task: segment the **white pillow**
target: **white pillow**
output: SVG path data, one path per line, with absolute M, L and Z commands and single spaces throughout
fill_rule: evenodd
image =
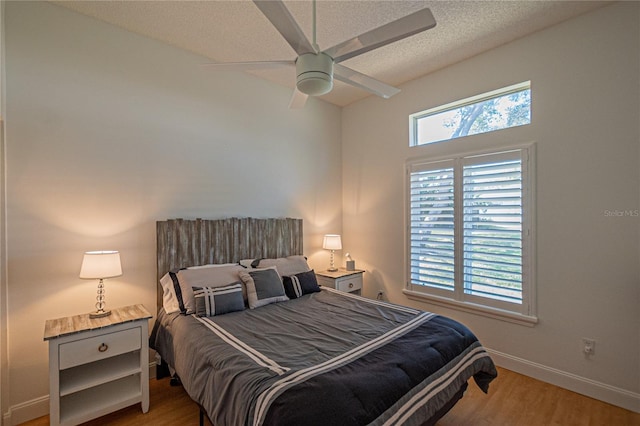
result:
M 160 283 L 163 290 L 163 307 L 166 313 L 173 313 L 180 311 L 179 299 L 178 301 L 174 287 L 174 283 L 170 273 L 168 272 L 160 279 Z

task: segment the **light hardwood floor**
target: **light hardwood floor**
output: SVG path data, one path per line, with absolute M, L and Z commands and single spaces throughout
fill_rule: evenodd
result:
M 442 419 L 438 422 L 436 426 L 484 426 L 489 425 L 530 426 L 640 426 L 640 415 L 530 378 L 498 367 L 499 377 L 491 384 L 488 396 L 482 393 L 472 381 L 464 398 Z M 138 426 L 142 425 L 165 426 L 174 425 L 187 426 L 198 425 L 198 408 L 181 387 L 170 387 L 168 379 L 150 381 L 151 406 L 148 414 L 142 414 L 139 404 L 87 423 L 84 426 L 112 425 L 119 426 Z M 26 426 L 45 426 L 49 424 L 48 415 L 22 424 Z

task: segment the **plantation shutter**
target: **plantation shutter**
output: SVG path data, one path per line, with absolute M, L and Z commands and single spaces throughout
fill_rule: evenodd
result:
M 455 284 L 454 270 L 455 266 L 454 219 L 454 161 L 427 163 L 414 165 L 410 171 L 410 266 L 411 282 L 415 284 L 453 291 Z
M 522 268 L 523 252 L 523 203 L 522 192 L 523 188 L 521 151 L 510 152 L 463 159 L 463 182 L 462 186 L 463 198 L 463 285 L 465 294 L 487 297 L 514 303 L 522 303 L 522 292 L 523 272 Z

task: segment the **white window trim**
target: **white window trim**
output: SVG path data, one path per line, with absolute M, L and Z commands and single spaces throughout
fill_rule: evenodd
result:
M 534 315 L 525 315 L 518 313 L 504 310 L 483 305 L 474 304 L 469 302 L 464 302 L 438 296 L 420 291 L 407 289 L 403 289 L 403 293 L 411 300 L 429 303 L 440 306 L 487 317 L 503 321 L 531 327 L 538 323 L 538 318 Z
M 531 80 L 504 87 L 456 101 L 418 112 L 409 115 L 409 147 L 419 147 L 428 145 L 434 143 L 453 141 L 455 139 L 447 139 L 420 144 L 418 142 L 418 121 L 422 118 L 442 112 L 486 101 L 501 96 L 505 96 L 525 90 L 531 89 Z M 505 130 L 505 129 L 492 130 L 494 131 Z
M 405 229 L 404 253 L 405 269 L 405 288 L 403 292 L 409 299 L 423 301 L 450 308 L 522 325 L 533 326 L 538 322 L 537 314 L 536 293 L 536 275 L 535 206 L 536 186 L 535 173 L 535 142 L 522 144 L 503 146 L 487 149 L 426 158 L 422 157 L 409 159 L 405 165 L 404 215 Z M 469 301 L 457 300 L 447 296 L 446 292 L 438 292 L 438 289 L 428 288 L 418 290 L 411 283 L 410 240 L 410 174 L 411 166 L 419 163 L 445 161 L 454 158 L 459 158 L 497 153 L 512 150 L 526 150 L 528 154 L 527 166 L 522 171 L 527 180 L 528 184 L 524 190 L 529 192 L 523 194 L 523 221 L 529 232 L 528 238 L 523 241 L 523 274 L 527 274 L 527 280 L 523 284 L 523 311 L 513 311 L 485 305 Z

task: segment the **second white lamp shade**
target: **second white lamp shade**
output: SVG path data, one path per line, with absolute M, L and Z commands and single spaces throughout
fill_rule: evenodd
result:
M 341 240 L 341 236 L 336 234 L 328 234 L 324 236 L 323 247 L 324 249 L 333 250 L 341 250 L 342 248 Z

